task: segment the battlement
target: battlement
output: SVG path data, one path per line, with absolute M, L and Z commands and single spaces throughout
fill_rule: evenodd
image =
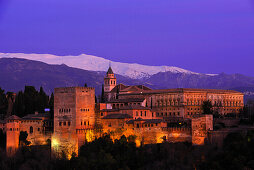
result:
M 162 127 L 162 131 L 174 132 L 178 132 L 191 134 L 191 128 L 187 127 Z
M 54 91 L 56 93 L 72 93 L 78 90 L 82 91 L 83 92 L 93 91 L 96 89 L 92 87 L 61 87 L 59 88 L 55 88 Z

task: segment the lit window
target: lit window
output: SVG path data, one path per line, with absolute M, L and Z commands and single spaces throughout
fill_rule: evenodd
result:
M 31 135 L 33 132 L 33 127 L 31 125 L 30 130 Z

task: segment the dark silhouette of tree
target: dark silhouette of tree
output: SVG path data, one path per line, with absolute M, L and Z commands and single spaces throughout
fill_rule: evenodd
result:
M 105 99 L 104 88 L 104 84 L 102 84 L 102 88 L 101 97 L 101 103 L 105 103 Z
M 19 141 L 19 145 L 23 146 L 27 146 L 30 145 L 31 142 L 27 140 L 28 135 L 26 131 L 22 131 L 20 132 Z
M 17 94 L 15 102 L 13 106 L 13 114 L 17 115 L 17 116 L 21 117 L 25 116 L 25 103 L 24 94 L 21 90 L 20 92 L 17 93 L 19 94 Z
M 49 102 L 50 114 L 51 119 L 55 118 L 54 117 L 54 95 L 52 92 L 51 94 Z
M 0 88 L 0 114 L 6 115 L 7 110 L 8 106 L 8 102 L 6 96 L 7 95 L 3 92 L 5 91 Z
M 40 89 L 37 99 L 38 97 L 37 102 L 38 100 L 37 106 L 38 104 L 38 108 L 37 107 L 36 110 L 38 109 L 38 111 L 39 113 L 43 113 L 45 112 L 45 108 L 48 108 L 49 106 L 49 98 L 46 94 L 43 89 L 43 87 L 40 87 Z
M 213 112 L 212 108 L 213 108 L 212 104 L 210 100 L 206 100 L 208 101 L 204 101 L 202 105 L 203 114 L 213 114 Z
M 151 97 L 151 110 L 153 108 L 152 99 Z
M 116 99 L 120 98 L 119 97 L 119 86 L 117 86 Z
M 45 112 L 45 108 L 50 108 L 50 105 L 52 108 L 54 101 L 53 103 L 54 96 L 49 102 L 49 98 L 47 95 L 44 91 L 42 87 L 41 86 L 39 92 L 32 86 L 25 86 L 25 88 L 24 92 L 21 91 L 17 94 L 14 105 L 13 106 L 13 114 L 18 115 L 16 116 L 22 117 L 28 114 L 33 114 L 36 112 L 43 113 Z
M 1 148 L 5 149 L 6 147 L 6 134 L 1 128 L 0 131 L 0 148 Z

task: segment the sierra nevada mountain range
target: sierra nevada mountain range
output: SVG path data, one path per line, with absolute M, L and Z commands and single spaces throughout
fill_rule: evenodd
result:
M 13 53 L 0 53 L 0 58 L 22 58 L 32 60 L 40 61 L 49 64 L 65 64 L 71 67 L 87 70 L 92 71 L 106 71 L 110 65 L 112 66 L 114 73 L 134 79 L 148 78 L 155 74 L 162 72 L 182 73 L 189 74 L 200 74 L 180 68 L 172 66 L 150 66 L 133 63 L 124 63 L 111 61 L 103 58 L 90 55 L 82 54 L 78 56 L 59 56 L 48 54 L 35 54 Z
M 7 53 L 9 54 L 0 53 L 0 87 L 6 91 L 18 92 L 19 90 L 23 90 L 25 85 L 31 85 L 36 87 L 38 89 L 41 85 L 49 95 L 55 87 L 78 86 L 82 86 L 86 83 L 96 89 L 96 94 L 100 94 L 104 77 L 108 68 L 110 61 L 102 58 L 92 56 L 80 55 L 84 57 L 67 57 L 62 58 L 57 56 L 44 54 L 33 54 Z M 150 87 L 154 89 L 177 88 L 200 88 L 223 89 L 231 89 L 243 92 L 248 96 L 253 96 L 254 92 L 254 78 L 239 74 L 226 74 L 224 73 L 211 75 L 207 74 L 196 73 L 176 67 L 160 66 L 147 66 L 136 64 L 129 64 L 125 63 L 111 62 L 113 70 L 116 74 L 117 82 L 132 85 L 142 84 Z

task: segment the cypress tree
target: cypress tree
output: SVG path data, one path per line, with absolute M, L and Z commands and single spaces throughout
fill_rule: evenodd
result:
M 6 96 L 7 95 L 3 92 L 5 91 L 0 88 L 0 114 L 1 114 L 5 115 L 7 111 L 8 106 L 8 102 Z
M 102 84 L 102 88 L 101 97 L 101 103 L 104 103 L 105 102 L 104 89 L 104 84 Z
M 49 104 L 50 112 L 50 116 L 53 120 L 54 116 L 54 95 L 52 92 L 50 97 Z

